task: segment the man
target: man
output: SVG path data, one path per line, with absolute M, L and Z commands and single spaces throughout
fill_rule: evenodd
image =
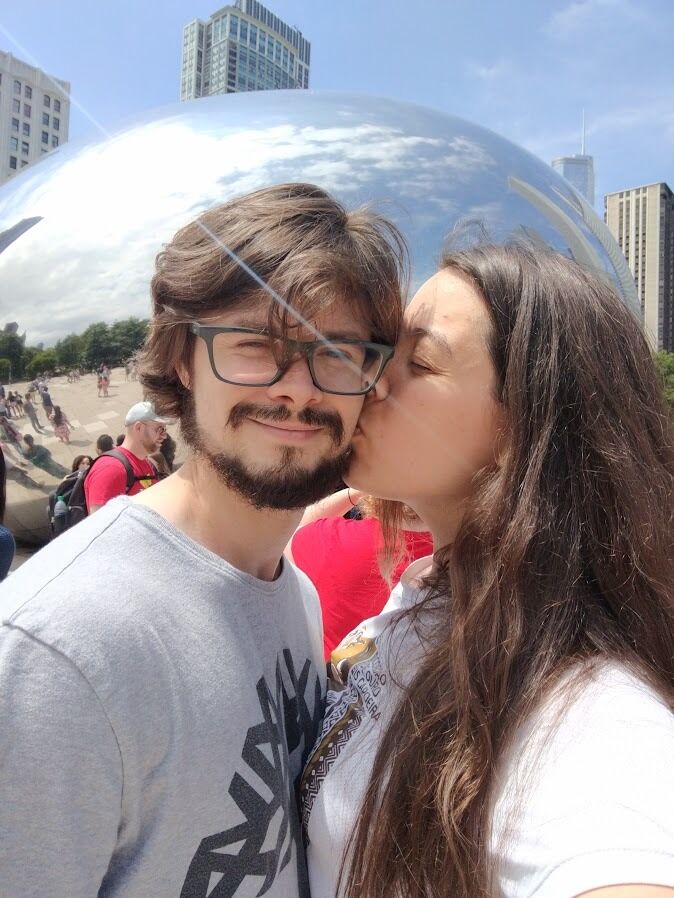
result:
M 111 435 L 106 434 L 102 434 L 97 438 L 96 445 L 96 452 L 98 456 L 113 449 L 115 444 Z
M 132 496 L 157 482 L 157 470 L 147 456 L 158 451 L 166 435 L 167 420 L 157 415 L 151 402 L 138 402 L 128 410 L 125 421 L 125 438 L 117 450 L 126 457 L 131 467 L 134 478 L 132 485 L 128 487 L 127 468 L 121 459 L 109 455 L 96 460 L 84 482 L 85 498 L 89 514 L 96 511 L 112 498 L 125 494 Z
M 42 433 L 45 429 L 38 419 L 37 410 L 33 404 L 31 394 L 27 393 L 24 400 L 24 409 L 30 420 L 33 428 L 38 433 Z
M 179 231 L 159 256 L 152 286 L 154 313 L 138 370 L 147 395 L 160 414 L 179 419 L 188 454 L 180 470 L 132 499 L 121 496 L 55 540 L 12 576 L 11 590 L 0 591 L 3 630 L 0 635 L 0 865 L 3 891 L 9 895 L 203 898 L 239 895 L 296 896 L 308 894 L 294 788 L 320 720 L 324 688 L 320 617 L 316 594 L 307 578 L 281 557 L 306 505 L 331 491 L 348 462 L 349 442 L 366 394 L 383 370 L 400 321 L 401 239 L 388 223 L 363 210 L 349 213 L 321 190 L 308 184 L 288 184 L 262 190 L 217 207 Z
M 45 413 L 48 420 L 52 417 L 54 408 L 52 399 L 46 384 L 44 384 L 40 389 L 40 393 Z
M 25 434 L 22 438 L 23 445 L 19 445 L 19 449 L 24 457 L 34 465 L 55 477 L 60 478 L 69 473 L 67 468 L 55 461 L 50 451 L 44 446 L 35 443 L 34 437 L 29 434 Z

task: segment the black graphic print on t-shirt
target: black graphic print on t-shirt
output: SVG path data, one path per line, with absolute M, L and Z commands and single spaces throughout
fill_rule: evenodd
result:
M 311 748 L 320 723 L 322 708 L 320 680 L 311 662 L 306 660 L 298 677 L 290 650 L 286 649 L 277 661 L 274 693 L 263 676 L 256 685 L 262 716 L 261 722 L 248 729 L 242 750 L 243 772 L 235 772 L 228 791 L 245 821 L 218 833 L 203 838 L 193 858 L 180 894 L 180 898 L 231 898 L 248 875 L 263 878 L 256 893 L 261 896 L 269 892 L 278 874 L 294 859 L 297 868 L 298 892 L 302 898 L 309 895 L 297 806 L 297 785 L 307 753 Z M 269 791 L 263 796 L 246 777 L 247 770 L 253 773 L 253 782 L 259 778 Z M 301 756 L 301 764 L 290 764 L 296 752 Z M 298 772 L 293 778 L 291 766 Z

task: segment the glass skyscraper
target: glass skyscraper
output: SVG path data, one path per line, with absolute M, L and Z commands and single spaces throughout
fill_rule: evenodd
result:
M 559 158 L 552 160 L 552 167 L 568 181 L 587 201 L 593 208 L 595 201 L 595 190 L 593 157 L 585 154 L 578 154 Z
M 286 24 L 256 0 L 236 0 L 212 14 L 208 21 L 194 19 L 183 28 L 183 37 L 180 100 L 187 100 L 200 97 L 233 92 L 257 90 L 309 88 L 310 44 L 296 27 Z

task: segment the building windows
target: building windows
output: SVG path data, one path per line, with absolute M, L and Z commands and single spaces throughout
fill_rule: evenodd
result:
M 21 150 L 22 154 L 27 155 L 29 154 L 29 143 L 26 141 L 22 141 L 21 146 Z
M 49 125 L 49 114 L 45 112 L 43 112 L 42 117 L 42 124 L 48 127 Z
M 235 15 L 230 15 L 230 35 L 233 37 L 238 38 L 238 34 L 239 18 Z
M 58 147 L 59 143 L 59 139 L 57 135 L 52 135 L 51 141 L 51 145 L 53 148 Z
M 31 105 L 27 104 L 24 103 L 24 115 L 27 119 L 31 117 L 31 112 L 32 110 Z
M 61 105 L 60 100 L 56 99 L 54 101 L 54 112 L 56 113 L 60 113 L 61 109 Z
M 18 138 L 17 138 L 13 136 L 11 137 L 10 138 L 10 149 L 14 151 L 18 151 Z
M 30 124 L 25 122 L 24 122 L 22 126 L 22 131 L 23 135 L 28 136 L 30 136 Z
M 45 94 L 43 100 L 43 104 L 46 108 L 50 108 L 51 102 L 51 100 L 50 96 Z
M 245 20 L 241 20 L 240 25 L 240 42 L 247 42 L 248 38 L 248 24 Z
M 25 85 L 25 89 L 24 94 L 27 99 L 32 99 L 32 89 L 29 85 Z
M 14 83 L 14 93 L 20 95 L 21 93 L 21 83 L 19 80 L 15 80 Z
M 19 129 L 19 120 L 15 118 L 12 118 L 11 126 L 12 130 L 18 133 Z
M 20 114 L 21 104 L 20 99 L 14 98 L 12 102 L 12 111 L 15 113 Z
M 42 130 L 41 139 L 42 144 L 48 145 L 49 139 L 49 137 L 48 132 Z
M 57 131 L 60 130 L 60 119 L 53 117 L 52 120 L 52 125 L 53 129 Z
M 10 156 L 9 164 L 10 168 L 16 170 L 17 168 L 17 157 L 15 156 Z

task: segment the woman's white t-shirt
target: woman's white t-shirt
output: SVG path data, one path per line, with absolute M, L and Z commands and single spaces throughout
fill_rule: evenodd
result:
M 595 667 L 578 689 L 565 694 L 562 686 L 520 729 L 498 772 L 492 816 L 491 853 L 502 898 L 572 898 L 588 890 L 624 883 L 643 883 L 674 887 L 674 716 L 654 691 L 617 664 L 607 662 Z M 334 898 L 344 849 L 356 825 L 377 745 L 398 703 L 401 686 L 411 678 L 423 654 L 423 639 L 406 620 L 391 626 L 421 595 L 416 581 L 431 559 L 418 559 L 409 568 L 381 614 L 361 624 L 333 653 L 332 660 L 343 685 L 329 690 L 322 732 L 307 765 L 302 784 L 303 820 L 308 843 L 308 860 L 312 898 Z

